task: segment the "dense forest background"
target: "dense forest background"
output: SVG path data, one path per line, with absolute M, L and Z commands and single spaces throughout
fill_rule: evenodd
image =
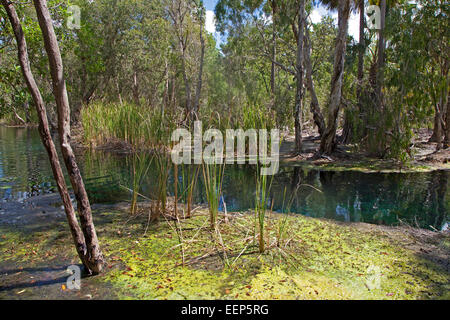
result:
M 72 127 L 83 127 L 85 139 L 91 143 L 100 143 L 112 137 L 137 145 L 152 144 L 167 140 L 172 129 L 197 119 L 214 128 L 279 128 L 294 135 L 296 153 L 302 150 L 302 137 L 312 132 L 321 136 L 320 154 L 332 154 L 339 144 L 354 144 L 358 150 L 376 157 L 407 161 L 411 156 L 411 146 L 420 128 L 433 129 L 432 141 L 437 142 L 437 149 L 446 148 L 450 145 L 449 53 L 449 3 L 445 0 L 388 1 L 330 0 L 315 1 L 303 0 L 219 0 L 215 8 L 216 28 L 224 40 L 219 46 L 214 36 L 205 29 L 206 10 L 201 0 L 85 0 L 63 1 L 48 1 L 63 58 L 65 75 L 72 114 Z M 4 8 L 0 8 L 0 118 L 7 122 L 21 125 L 37 122 L 32 100 L 24 81 L 18 64 L 16 43 Z M 49 69 L 36 14 L 30 4 L 17 1 L 15 5 L 25 32 L 32 69 L 46 104 L 50 124 L 55 128 L 57 123 Z M 369 29 L 364 12 L 370 4 L 380 7 L 380 30 Z M 355 39 L 347 32 L 351 12 L 360 13 L 360 39 Z M 74 15 L 73 4 L 81 9 L 80 28 L 68 28 L 67 21 Z M 330 14 L 315 24 L 310 15 L 317 6 L 326 7 Z M 337 21 L 330 15 L 337 13 Z

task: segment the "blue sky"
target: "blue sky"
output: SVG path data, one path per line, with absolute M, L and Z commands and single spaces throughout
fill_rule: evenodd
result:
M 219 45 L 226 39 L 222 39 L 219 33 L 215 31 L 214 18 L 214 9 L 216 4 L 219 0 L 204 0 L 204 5 L 206 9 L 206 14 L 205 29 L 214 35 L 217 43 L 217 47 L 221 46 Z M 330 15 L 337 21 L 337 12 L 328 12 L 326 8 L 320 5 L 314 9 L 310 16 L 313 23 L 319 22 L 323 16 Z M 348 33 L 354 37 L 356 41 L 359 39 L 359 13 L 353 14 L 352 12 L 349 23 L 349 28 Z
M 208 10 L 214 11 L 215 6 L 218 1 L 219 0 L 204 0 L 204 5 L 207 11 Z

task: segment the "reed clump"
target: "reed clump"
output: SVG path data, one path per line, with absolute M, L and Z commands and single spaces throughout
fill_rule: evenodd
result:
M 129 103 L 120 104 L 116 103 L 104 104 L 106 103 L 93 103 L 88 106 L 84 107 L 82 111 L 82 120 L 84 132 L 84 142 L 91 145 L 100 145 L 114 140 L 128 143 L 135 149 L 152 148 L 159 149 L 168 147 L 171 133 L 176 126 L 176 121 L 171 113 L 166 113 L 162 114 L 158 108 L 144 107 Z

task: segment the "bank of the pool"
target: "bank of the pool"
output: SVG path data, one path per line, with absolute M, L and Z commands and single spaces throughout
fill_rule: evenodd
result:
M 227 219 L 222 216 L 216 233 L 209 230 L 206 209 L 198 209 L 193 218 L 182 220 L 179 224 L 163 219 L 158 223 L 148 225 L 145 206 L 139 216 L 130 217 L 127 207 L 107 206 L 93 211 L 101 245 L 108 262 L 105 273 L 99 276 L 82 279 L 82 290 L 76 294 L 64 288 L 64 274 L 48 272 L 48 268 L 60 267 L 79 262 L 64 220 L 35 229 L 1 226 L 0 252 L 1 268 L 0 298 L 38 298 L 44 289 L 48 298 L 62 298 L 173 299 L 449 299 L 450 286 L 449 263 L 450 238 L 448 232 L 433 232 L 406 226 L 398 227 L 379 226 L 360 223 L 340 223 L 328 220 L 268 213 L 266 220 L 266 253 L 258 254 L 253 237 L 254 215 L 250 212 L 228 214 Z M 283 222 L 288 226 L 280 239 L 278 232 Z M 40 268 L 47 271 L 35 272 L 31 279 L 26 271 Z

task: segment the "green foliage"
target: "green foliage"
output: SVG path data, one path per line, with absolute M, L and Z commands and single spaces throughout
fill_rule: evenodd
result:
M 121 140 L 138 147 L 167 146 L 171 128 L 186 125 L 188 97 L 195 99 L 199 85 L 199 70 L 203 64 L 202 83 L 199 99 L 199 119 L 222 131 L 227 128 L 280 128 L 288 132 L 292 129 L 295 88 L 297 1 L 242 1 L 220 0 L 215 9 L 217 30 L 227 39 L 218 49 L 212 34 L 204 30 L 205 50 L 202 64 L 200 30 L 205 21 L 203 2 L 182 0 L 133 0 L 65 1 L 53 0 L 49 4 L 64 62 L 65 75 L 74 123 L 82 119 L 86 142 L 104 143 L 110 140 Z M 449 89 L 448 6 L 445 0 L 419 0 L 414 3 L 407 1 L 387 1 L 386 27 L 384 33 L 387 43 L 383 76 L 383 110 L 377 110 L 376 83 L 379 33 L 366 28 L 364 57 L 363 98 L 357 96 L 357 56 L 361 46 L 348 35 L 343 94 L 344 117 L 338 121 L 340 126 L 348 125 L 352 134 L 350 140 L 360 150 L 382 158 L 395 158 L 404 164 L 411 155 L 410 148 L 416 129 L 431 127 L 438 107 L 446 101 Z M 23 117 L 32 123 L 36 121 L 29 95 L 17 64 L 15 42 L 4 9 L 0 7 L 0 54 L 0 118 L 16 122 Z M 317 23 L 307 22 L 311 45 L 312 77 L 322 115 L 327 113 L 337 27 L 332 16 L 325 16 Z M 54 104 L 47 59 L 42 48 L 42 36 L 33 7 L 25 3 L 16 3 L 25 34 L 32 68 L 45 101 L 51 122 L 55 122 Z M 66 25 L 68 5 L 77 5 L 82 9 L 81 29 L 70 30 Z M 303 126 L 309 130 L 315 127 L 309 107 L 311 97 L 309 90 L 305 90 L 302 114 Z M 306 1 L 306 11 L 311 17 L 317 1 Z M 321 1 L 333 11 L 336 6 L 336 1 Z M 357 1 L 352 1 L 352 8 L 356 10 Z M 272 63 L 274 86 L 272 90 Z M 186 43 L 180 48 L 180 40 Z

